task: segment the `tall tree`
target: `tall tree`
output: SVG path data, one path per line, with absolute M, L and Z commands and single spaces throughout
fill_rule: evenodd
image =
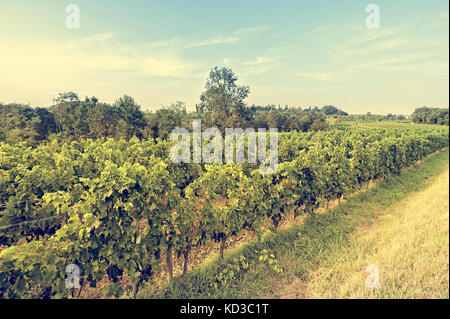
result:
M 35 113 L 39 118 L 39 123 L 35 125 L 35 129 L 38 134 L 39 134 L 39 138 L 40 140 L 44 140 L 48 138 L 50 134 L 55 133 L 56 133 L 57 129 L 57 127 L 54 114 L 47 109 L 45 108 L 37 108 L 35 109 Z
M 93 106 L 90 110 L 88 120 L 90 131 L 90 135 L 95 138 L 104 137 L 113 137 L 117 135 L 118 127 L 120 118 L 117 109 L 110 105 L 105 103 L 98 103 Z
M 183 120 L 187 119 L 188 117 L 186 113 L 186 103 L 179 101 L 168 106 L 158 110 L 154 113 L 147 113 L 146 116 L 148 124 L 148 131 L 147 136 L 153 138 L 160 137 L 164 139 L 170 135 L 171 131 L 177 127 L 187 127 L 184 125 L 190 123 L 183 123 Z
M 141 137 L 143 136 L 143 131 L 147 123 L 147 122 L 141 109 L 140 105 L 137 104 L 132 97 L 126 95 L 116 100 L 114 104 L 117 108 L 124 125 L 124 134 L 127 139 L 129 139 L 134 136 Z
M 201 102 L 199 106 L 199 111 L 205 114 L 206 125 L 211 126 L 216 126 L 223 130 L 227 127 L 240 127 L 244 126 L 249 117 L 249 113 L 244 100 L 248 97 L 250 91 L 248 86 L 242 85 L 237 85 L 238 78 L 231 69 L 224 67 L 220 68 L 214 67 L 210 73 L 205 87 L 206 91 L 201 94 L 200 98 Z

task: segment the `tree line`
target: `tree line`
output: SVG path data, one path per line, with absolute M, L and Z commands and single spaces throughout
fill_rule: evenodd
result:
M 122 137 L 129 139 L 134 136 L 141 138 L 147 123 L 144 114 L 132 97 L 126 95 L 116 100 L 112 105 L 100 102 L 97 97 L 86 97 L 83 101 L 75 92 L 60 93 L 55 101 L 56 103 L 48 108 L 32 108 L 26 105 L 16 104 L 0 105 L 0 140 L 12 144 L 27 142 L 31 145 L 35 146 L 45 139 L 74 140 L 81 138 Z
M 123 138 L 127 140 L 134 136 L 141 138 L 158 138 L 167 139 L 174 128 L 183 127 L 190 129 L 194 119 L 201 119 L 205 127 L 218 127 L 222 132 L 228 127 L 278 128 L 279 132 L 298 131 L 303 132 L 325 130 L 329 128 L 326 117 L 337 117 L 337 122 L 346 121 L 407 121 L 406 116 L 393 114 L 383 115 L 374 115 L 369 112 L 363 115 L 351 115 L 331 105 L 303 108 L 296 106 L 255 105 L 247 106 L 246 99 L 250 93 L 250 88 L 245 85 L 239 85 L 237 76 L 231 69 L 215 67 L 211 70 L 205 86 L 205 90 L 200 97 L 200 103 L 195 105 L 195 110 L 188 112 L 185 102 L 178 101 L 155 111 L 144 112 L 132 97 L 124 95 L 111 104 L 100 102 L 96 96 L 81 99 L 77 93 L 71 92 L 60 93 L 49 108 L 35 107 L 19 104 L 0 104 L 0 140 L 13 144 L 24 141 L 35 146 L 43 141 L 52 139 L 65 140 L 76 140 L 82 138 Z M 424 106 L 415 110 L 410 119 L 416 123 L 449 125 L 449 110 Z
M 441 108 L 432 108 L 424 106 L 423 107 L 415 109 L 411 116 L 411 120 L 415 123 L 424 124 L 432 124 L 445 125 L 449 125 L 449 109 Z
M 125 95 L 111 104 L 101 102 L 96 96 L 81 98 L 77 93 L 71 92 L 60 93 L 49 108 L 35 108 L 20 104 L 0 104 L 0 140 L 13 144 L 24 141 L 34 146 L 45 140 L 76 140 L 82 138 L 95 138 L 108 137 L 129 139 L 134 136 L 141 138 L 167 138 L 174 127 L 183 127 L 190 128 L 193 119 L 201 119 L 205 127 L 218 127 L 222 132 L 228 127 L 278 128 L 279 131 L 315 131 L 328 129 L 327 116 L 349 115 L 333 106 L 307 108 L 269 105 L 265 106 L 247 105 L 246 100 L 250 92 L 249 86 L 237 84 L 238 78 L 231 69 L 214 67 L 211 71 L 206 83 L 205 90 L 200 97 L 200 102 L 191 113 L 186 110 L 186 104 L 180 101 L 152 112 L 144 112 L 132 97 Z

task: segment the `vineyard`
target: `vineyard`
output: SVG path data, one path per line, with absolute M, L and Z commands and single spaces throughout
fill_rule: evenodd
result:
M 340 124 L 327 131 L 279 133 L 279 163 L 277 173 L 270 175 L 261 175 L 257 164 L 176 164 L 171 162 L 169 154 L 172 143 L 158 138 L 145 140 L 87 139 L 66 143 L 54 141 L 33 148 L 24 144 L 12 145 L 0 142 L 0 298 L 61 298 L 73 296 L 73 290 L 66 289 L 67 265 L 79 265 L 81 284 L 95 287 L 98 282 L 106 278 L 112 282 L 103 292 L 108 297 L 135 296 L 145 282 L 151 282 L 153 275 L 165 264 L 172 279 L 172 256 L 182 259 L 187 272 L 191 249 L 216 241 L 222 257 L 227 239 L 246 229 L 259 237 L 269 221 L 276 228 L 287 214 L 314 214 L 316 209 L 368 185 L 370 181 L 396 174 L 432 153 L 449 146 L 449 127 L 354 128 Z

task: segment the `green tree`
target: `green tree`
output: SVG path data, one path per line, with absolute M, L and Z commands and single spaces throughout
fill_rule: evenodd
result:
M 323 107 L 322 106 L 321 112 L 325 114 L 326 115 L 343 115 L 345 116 L 349 114 L 345 112 L 340 110 L 336 107 L 332 105 L 328 105 Z
M 164 139 L 168 138 L 172 130 L 177 127 L 185 127 L 184 124 L 190 124 L 182 122 L 187 118 L 186 109 L 186 103 L 179 101 L 168 106 L 158 110 L 154 113 L 146 113 L 147 123 L 147 132 L 146 136 L 154 138 L 160 137 Z
M 86 99 L 84 102 L 80 100 L 77 94 L 73 92 L 67 92 L 59 94 L 55 101 L 57 104 L 52 108 L 57 124 L 58 131 L 62 133 L 67 138 L 79 138 L 87 136 L 89 134 L 88 117 L 90 100 Z
M 105 103 L 99 103 L 92 107 L 89 112 L 88 122 L 91 136 L 96 138 L 103 137 L 113 137 L 117 135 L 118 128 L 120 118 L 117 109 L 110 105 Z
M 137 104 L 132 97 L 125 95 L 115 101 L 114 105 L 118 110 L 120 117 L 122 120 L 124 125 L 123 130 L 124 136 L 128 139 L 134 136 L 141 137 L 143 136 L 143 131 L 147 123 L 147 122 L 141 109 L 140 105 Z
M 242 85 L 237 85 L 238 78 L 231 69 L 224 67 L 220 68 L 216 67 L 211 70 L 205 87 L 206 91 L 201 94 L 200 98 L 201 102 L 199 106 L 199 111 L 205 114 L 206 125 L 219 127 L 222 131 L 227 127 L 243 127 L 245 123 L 249 118 L 249 114 L 244 100 L 248 97 L 250 91 L 248 86 Z
M 40 130 L 45 123 L 43 124 L 38 112 L 34 109 L 27 105 L 15 104 L 4 105 L 0 104 L 0 139 L 10 144 L 14 144 L 22 142 L 26 142 L 32 145 L 37 145 L 38 141 L 42 139 Z
M 55 133 L 56 133 L 57 129 L 57 127 L 54 114 L 47 109 L 45 108 L 37 108 L 35 109 L 35 113 L 39 118 L 39 123 L 35 125 L 35 129 L 39 137 L 40 140 L 44 140 L 48 138 L 50 134 Z
M 415 123 L 426 124 L 430 124 L 449 125 L 449 109 L 431 108 L 425 106 L 415 109 L 411 116 L 412 121 Z

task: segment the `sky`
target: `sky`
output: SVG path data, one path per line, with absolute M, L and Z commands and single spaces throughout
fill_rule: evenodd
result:
M 82 96 L 97 96 L 101 101 L 110 102 L 125 94 L 130 95 L 146 110 L 154 110 L 178 101 L 186 102 L 189 110 L 193 110 L 205 85 L 210 70 L 215 66 L 231 68 L 239 78 L 238 83 L 248 85 L 251 92 L 246 103 L 264 105 L 269 104 L 307 107 L 312 106 L 334 105 L 350 113 L 409 114 L 416 108 L 424 105 L 447 108 L 449 99 L 449 2 L 445 0 L 340 0 L 278 0 L 229 0 L 225 1 L 207 0 L 124 1 L 88 0 L 0 0 L 0 103 L 27 103 L 33 106 L 49 106 L 58 92 L 73 91 Z M 66 5 L 76 4 L 80 11 L 80 28 L 66 28 Z M 367 28 L 368 4 L 375 4 L 379 7 L 380 28 Z

